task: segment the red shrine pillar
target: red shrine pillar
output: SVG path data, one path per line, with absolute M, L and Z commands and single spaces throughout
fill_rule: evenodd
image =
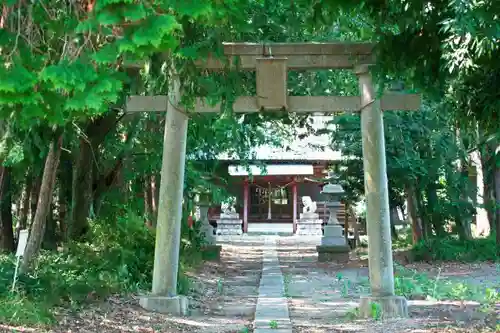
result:
M 293 207 L 293 233 L 295 234 L 297 230 L 297 221 L 298 217 L 297 214 L 298 202 L 297 183 L 295 179 L 292 184 L 292 195 L 293 197 L 292 201 Z
M 244 199 L 243 206 L 243 233 L 247 233 L 248 231 L 248 220 L 249 200 L 249 184 L 248 180 L 245 180 L 244 182 L 243 191 L 244 189 L 243 198 Z

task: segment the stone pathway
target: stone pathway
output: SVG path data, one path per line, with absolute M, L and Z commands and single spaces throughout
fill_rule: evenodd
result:
M 259 295 L 256 308 L 254 326 L 254 333 L 292 333 L 292 325 L 290 319 L 288 307 L 288 302 L 285 296 L 285 287 L 283 275 L 280 267 L 276 247 L 277 237 L 270 236 L 265 238 L 265 243 L 263 253 L 263 264 L 259 290 Z
M 201 291 L 191 318 L 197 317 L 207 325 L 202 329 L 204 333 L 214 333 L 225 332 L 230 333 L 251 332 L 259 291 L 259 283 L 261 279 L 264 242 L 263 238 L 245 237 L 234 237 L 233 239 L 218 243 L 222 245 L 221 261 L 217 263 L 206 262 L 204 270 L 195 273 L 192 278 L 197 280 L 197 290 Z

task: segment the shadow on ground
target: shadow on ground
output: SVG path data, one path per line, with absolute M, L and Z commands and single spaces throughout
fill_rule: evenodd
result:
M 357 314 L 357 308 L 360 296 L 369 294 L 369 286 L 367 262 L 353 255 L 349 264 L 345 265 L 317 262 L 317 253 L 314 244 L 301 244 L 297 246 L 292 239 L 282 238 L 279 243 L 278 252 L 285 283 L 285 293 L 288 298 L 290 314 L 295 333 L 358 332 L 412 332 L 416 333 L 439 332 L 494 332 L 495 322 L 494 314 L 486 314 L 479 310 L 479 304 L 474 302 L 413 300 L 408 302 L 410 318 L 390 321 L 360 320 Z M 498 274 L 495 274 L 495 266 L 486 264 L 466 265 L 457 264 L 445 266 L 437 262 L 436 266 L 425 264 L 406 265 L 408 269 L 429 273 L 431 278 L 439 273 L 441 279 L 453 279 L 457 281 L 481 283 L 485 286 L 498 286 Z

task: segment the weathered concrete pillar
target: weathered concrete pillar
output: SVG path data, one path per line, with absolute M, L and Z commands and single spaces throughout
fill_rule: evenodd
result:
M 187 313 L 187 299 L 177 295 L 177 278 L 178 274 L 182 211 L 184 176 L 188 121 L 187 115 L 176 109 L 180 100 L 180 84 L 177 76 L 172 74 L 169 90 L 169 103 L 167 107 L 163 148 L 163 153 L 158 211 L 152 290 L 152 295 L 141 298 L 140 303 L 145 309 L 159 312 L 183 315 Z
M 385 144 L 384 133 L 383 116 L 379 99 L 376 98 L 371 77 L 368 66 L 361 66 L 354 69 L 359 79 L 359 85 L 361 96 L 361 123 L 365 194 L 367 207 L 367 225 L 369 260 L 369 273 L 372 297 L 361 298 L 360 311 L 363 316 L 370 317 L 373 309 L 372 303 L 379 304 L 383 318 L 407 316 L 407 306 L 405 297 L 395 297 L 393 269 L 392 246 L 390 224 L 388 186 L 386 167 Z

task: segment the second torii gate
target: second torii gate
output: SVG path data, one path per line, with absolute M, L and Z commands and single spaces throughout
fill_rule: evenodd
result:
M 405 297 L 395 296 L 391 237 L 383 119 L 382 110 L 418 110 L 421 102 L 420 95 L 391 93 L 376 99 L 369 67 L 374 62 L 373 43 L 282 43 L 268 44 L 246 43 L 224 43 L 225 60 L 210 58 L 199 66 L 209 70 L 220 70 L 228 67 L 243 70 L 254 70 L 257 75 L 257 96 L 238 97 L 233 105 L 234 112 L 241 113 L 261 112 L 282 110 L 288 112 L 306 113 L 350 111 L 361 112 L 362 145 L 364 168 L 365 190 L 367 205 L 367 228 L 369 247 L 369 265 L 371 290 L 372 296 L 361 298 L 360 311 L 363 316 L 371 317 L 372 302 L 380 305 L 384 317 L 394 317 L 407 316 L 407 306 Z M 156 240 L 152 295 L 141 300 L 141 304 L 148 309 L 166 312 L 182 313 L 186 302 L 176 294 L 180 239 L 182 196 L 188 116 L 177 107 L 180 97 L 178 77 L 173 73 L 170 83 L 169 96 L 131 96 L 127 101 L 127 112 L 167 112 L 165 130 Z M 287 73 L 289 69 L 296 70 L 341 69 L 352 69 L 358 77 L 361 96 L 287 96 Z M 210 106 L 198 98 L 194 112 L 220 112 L 220 105 Z

